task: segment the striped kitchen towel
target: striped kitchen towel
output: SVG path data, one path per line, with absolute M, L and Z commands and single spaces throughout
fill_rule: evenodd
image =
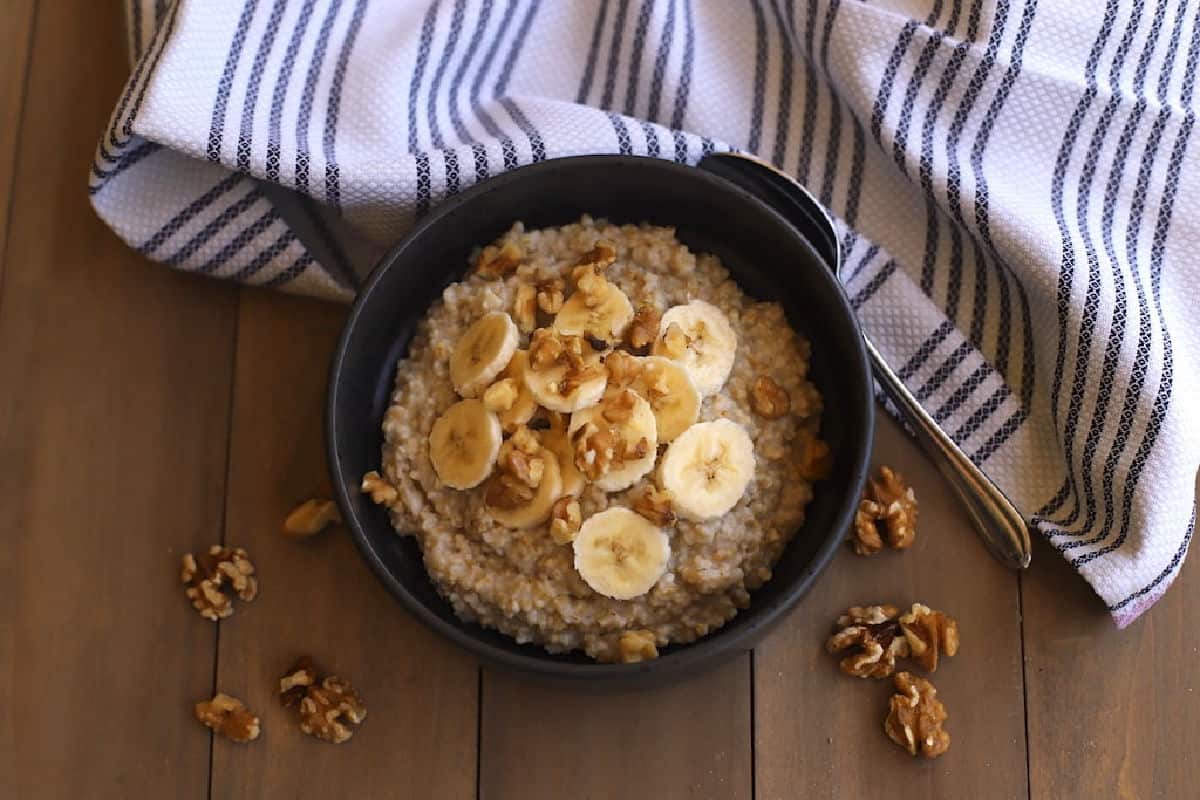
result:
M 439 0 L 132 0 L 127 9 L 133 70 L 95 156 L 89 186 L 96 212 L 134 249 L 176 268 L 348 301 L 379 252 L 440 199 L 497 173 L 543 159 L 582 153 L 630 152 L 690 163 L 714 149 L 740 148 L 766 157 L 811 187 L 842 226 L 847 291 L 877 345 L 924 405 L 1094 587 L 1122 627 L 1155 602 L 1176 577 L 1192 536 L 1200 422 L 1188 423 L 1189 403 L 1200 403 L 1200 269 L 1200 175 L 1189 149 L 1195 119 L 1200 13 L 1185 0 Z

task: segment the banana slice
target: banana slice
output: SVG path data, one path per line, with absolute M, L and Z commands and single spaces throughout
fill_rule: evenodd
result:
M 585 270 L 577 280 L 577 289 L 566 301 L 556 316 L 553 325 L 556 330 L 565 335 L 587 336 L 612 343 L 619 342 L 634 316 L 634 309 L 627 296 L 616 286 L 595 271 Z
M 545 447 L 536 457 L 541 458 L 543 466 L 540 481 L 529 498 L 522 497 L 514 493 L 512 486 L 513 476 L 505 473 L 499 473 L 491 478 L 485 491 L 485 506 L 492 517 L 503 526 L 516 529 L 530 528 L 542 524 L 550 517 L 554 503 L 563 495 L 560 470 L 557 457 Z
M 653 354 L 669 358 L 682 364 L 687 370 L 702 398 L 717 393 L 727 380 L 735 359 L 737 344 L 736 334 L 725 315 L 719 308 L 705 301 L 696 299 L 686 304 L 670 308 L 662 315 L 658 336 L 653 346 Z
M 525 374 L 528 363 L 528 356 L 527 351 L 517 350 L 513 355 L 507 366 L 500 374 L 501 379 L 513 378 L 518 387 L 518 395 L 511 407 L 499 413 L 499 417 L 503 430 L 510 433 L 530 421 L 539 406 L 537 400 L 529 390 L 525 382 Z
M 573 413 L 566 433 L 575 450 L 575 464 L 585 476 L 590 476 L 597 487 L 610 492 L 620 491 L 630 487 L 653 468 L 657 454 L 657 423 L 649 402 L 630 388 L 607 393 L 599 404 Z
M 684 518 L 700 521 L 716 518 L 731 510 L 742 497 L 755 471 L 755 459 L 752 441 L 744 428 L 726 418 L 694 424 L 671 443 L 662 457 L 659 469 L 659 482 L 662 488 L 672 492 L 675 510 Z
M 587 518 L 573 542 L 575 568 L 587 584 L 599 594 L 618 600 L 632 599 L 650 591 L 666 570 L 671 553 L 668 535 L 643 517 L 624 507 L 613 507 Z
M 482 317 L 470 327 L 456 345 L 449 362 L 450 376 L 456 391 L 463 397 L 474 397 L 481 393 L 507 366 L 519 344 L 519 333 L 517 327 L 508 314 L 501 312 L 491 312 Z
M 562 494 L 578 497 L 585 487 L 585 477 L 575 464 L 573 447 L 565 431 L 552 429 L 542 432 L 542 440 L 544 447 L 551 451 L 557 457 L 562 485 Z
M 476 486 L 488 477 L 497 458 L 502 441 L 502 431 L 496 414 L 487 410 L 479 399 L 466 399 L 451 405 L 433 424 L 429 437 L 430 456 L 435 472 L 441 482 L 455 489 L 467 489 Z
M 577 337 L 563 337 L 548 329 L 540 329 L 534 332 L 530 348 L 530 359 L 524 374 L 525 385 L 538 403 L 551 411 L 570 413 L 595 405 L 603 395 L 608 380 L 607 373 L 599 356 L 587 342 Z M 560 356 L 544 366 L 539 366 L 535 355 L 543 345 Z M 573 356 L 567 351 L 576 347 L 577 353 Z
M 640 359 L 639 376 L 632 385 L 635 390 L 648 400 L 655 416 L 658 442 L 671 442 L 697 421 L 701 404 L 701 398 L 687 370 L 682 364 L 660 356 L 651 356 Z

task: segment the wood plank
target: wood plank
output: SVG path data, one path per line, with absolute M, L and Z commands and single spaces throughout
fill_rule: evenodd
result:
M 882 552 L 868 559 L 855 556 L 848 548 L 839 555 L 808 598 L 757 648 L 755 665 L 757 797 L 763 800 L 809 796 L 916 798 L 945 797 L 982 799 L 1024 797 L 1027 791 L 1017 577 L 993 561 L 976 538 L 965 515 L 936 470 L 881 411 L 874 460 L 898 468 L 914 487 L 921 505 L 917 543 L 907 553 Z M 836 617 L 851 605 L 889 602 L 903 607 L 917 600 L 958 618 L 963 644 L 957 657 L 944 660 L 932 679 L 950 715 L 946 727 L 953 739 L 950 751 L 933 762 L 916 761 L 886 738 L 881 729 L 892 688 L 891 680 L 863 680 L 844 676 L 822 646 Z
M 660 798 L 752 798 L 750 667 L 748 654 L 714 671 L 667 688 L 630 693 L 588 695 L 536 685 L 520 679 L 485 669 L 482 700 L 480 795 L 483 800 L 635 797 Z
M 1186 561 L 1178 578 L 1162 600 L 1124 631 L 1117 631 L 1101 601 L 1060 555 L 1044 543 L 1035 551 L 1035 566 L 1023 582 L 1028 690 L 1031 792 L 1033 798 L 1180 798 L 1197 796 L 1195 754 L 1200 748 L 1200 674 L 1197 669 L 1197 632 L 1200 628 L 1200 564 L 1194 554 Z
M 404 612 L 371 574 L 344 530 L 330 530 L 311 541 L 290 541 L 279 532 L 284 515 L 300 500 L 329 493 L 323 442 L 322 417 L 328 362 L 345 314 L 343 307 L 244 289 L 240 314 L 227 512 L 227 543 L 246 547 L 261 574 L 261 596 L 222 625 L 219 647 L 218 687 L 244 699 L 262 717 L 263 740 L 246 747 L 219 740 L 214 745 L 212 797 L 473 797 L 475 789 L 478 675 L 476 661 L 436 637 Z M 276 695 L 277 679 L 300 654 L 311 654 L 319 664 L 349 679 L 363 694 L 370 715 L 353 740 L 338 747 L 302 735 L 294 715 L 280 707 Z
M 5 121 L 0 127 L 0 280 L 2 280 L 5 248 L 10 217 L 14 171 L 24 96 L 25 82 L 29 60 L 35 7 L 34 0 L 0 0 L 0 19 L 5 21 L 0 27 L 0 119 Z
M 0 586 L 0 797 L 203 797 L 206 787 L 210 737 L 191 717 L 191 704 L 211 687 L 215 628 L 190 610 L 177 581 L 180 554 L 220 537 L 236 296 L 234 288 L 153 267 L 132 253 L 102 226 L 88 207 L 84 170 L 127 70 L 120 17 L 108 4 L 43 3 L 39 13 L 15 181 L 15 196 L 0 307 Z

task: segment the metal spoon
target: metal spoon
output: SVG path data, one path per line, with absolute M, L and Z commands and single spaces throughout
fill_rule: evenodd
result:
M 1000 562 L 1012 568 L 1026 568 L 1031 562 L 1031 547 L 1028 527 L 1023 517 L 1001 490 L 972 462 L 924 409 L 885 361 L 864 332 L 865 346 L 873 367 L 874 376 L 916 435 L 917 441 L 953 488 L 966 508 L 983 542 Z M 699 166 L 721 175 L 750 190 L 794 223 L 837 275 L 842 267 L 835 226 L 825 211 L 800 184 L 765 161 L 740 153 L 721 153 L 706 157 Z

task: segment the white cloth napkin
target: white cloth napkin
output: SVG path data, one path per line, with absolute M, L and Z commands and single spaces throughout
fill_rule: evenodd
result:
M 806 183 L 836 215 L 843 230 L 847 290 L 872 338 L 927 409 L 1094 587 L 1122 627 L 1155 602 L 1176 577 L 1192 535 L 1200 423 L 1188 419 L 1200 397 L 1198 160 L 1187 153 L 1196 113 L 1195 76 L 1200 48 L 1200 17 L 1186 0 L 809 0 L 130 0 L 128 12 L 133 71 L 96 155 L 89 188 L 98 214 L 135 249 L 176 268 L 347 301 L 379 252 L 440 199 L 499 172 L 545 158 L 619 151 L 693 163 L 709 150 L 736 147 L 762 155 Z M 971 536 L 969 531 L 930 531 L 927 536 Z

